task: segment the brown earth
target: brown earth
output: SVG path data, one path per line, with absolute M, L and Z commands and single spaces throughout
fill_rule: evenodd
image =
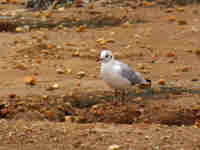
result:
M 40 150 L 47 149 L 95 149 L 100 150 L 105 149 L 144 150 L 165 150 L 169 149 L 180 150 L 200 150 L 200 124 L 200 88 L 199 84 L 200 74 L 199 60 L 200 48 L 200 20 L 199 15 L 200 6 L 196 4 L 181 6 L 176 5 L 172 8 L 166 8 L 162 4 L 146 3 L 139 7 L 133 1 L 115 2 L 106 5 L 98 1 L 83 7 L 78 7 L 73 6 L 59 11 L 55 11 L 47 18 L 37 12 L 24 12 L 22 4 L 2 4 L 0 16 L 0 75 L 0 99 L 0 150 L 13 149 Z M 121 102 L 120 97 L 115 97 L 112 90 L 99 78 L 99 65 L 96 60 L 103 49 L 111 49 L 117 58 L 128 64 L 141 73 L 147 78 L 152 80 L 152 88 L 143 89 L 135 88 L 129 90 L 125 100 Z M 30 28 L 25 32 L 15 31 L 19 24 L 23 24 L 23 22 L 6 21 L 1 15 L 11 16 L 24 16 L 37 20 L 28 23 Z M 43 18 L 50 24 L 59 23 L 51 28 L 38 23 Z M 34 27 L 34 23 L 38 25 Z

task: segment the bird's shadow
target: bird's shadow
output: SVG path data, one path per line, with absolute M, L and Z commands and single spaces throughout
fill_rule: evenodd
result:
M 137 98 L 140 97 L 145 100 L 148 99 L 154 100 L 158 100 L 169 99 L 171 95 L 175 95 L 190 94 L 200 95 L 200 88 L 198 89 L 187 88 L 181 87 L 172 86 L 172 87 L 165 86 L 161 86 L 160 88 L 159 86 L 159 91 L 156 91 L 152 88 L 144 89 L 143 92 L 139 93 L 138 94 L 136 89 L 129 90 L 127 93 L 126 98 L 125 96 L 125 101 L 133 101 Z M 118 97 L 113 97 L 113 95 L 109 94 L 107 94 L 103 96 L 102 99 L 109 100 L 111 101 L 115 99 L 118 99 Z
M 151 88 L 146 89 L 141 93 L 137 93 L 135 89 L 130 90 L 125 97 L 124 101 L 120 99 L 120 96 L 114 96 L 114 93 L 110 91 L 99 91 L 88 93 L 84 96 L 83 96 L 76 98 L 72 101 L 72 105 L 75 107 L 81 108 L 90 107 L 97 104 L 110 103 L 117 102 L 134 103 L 136 102 L 136 98 L 141 97 L 143 101 L 144 100 L 150 99 L 151 100 L 165 100 L 170 98 L 172 94 L 173 95 L 177 95 L 190 94 L 200 95 L 200 88 L 198 89 L 192 89 L 180 87 L 172 86 L 174 87 L 162 86 L 161 85 L 159 92 L 154 90 L 155 89 Z

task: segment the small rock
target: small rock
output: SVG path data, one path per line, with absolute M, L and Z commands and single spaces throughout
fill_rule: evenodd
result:
M 35 85 L 36 83 L 36 78 L 33 76 L 28 76 L 24 78 L 25 83 L 31 85 Z
M 187 23 L 187 21 L 185 20 L 179 20 L 178 23 L 180 25 L 186 25 Z
M 60 87 L 59 84 L 56 83 L 51 86 L 55 89 L 58 89 Z
M 184 12 L 185 9 L 182 7 L 177 7 L 176 10 L 180 12 Z
M 121 148 L 120 145 L 112 144 L 114 145 L 110 145 L 108 148 L 108 150 L 117 150 Z
M 198 9 L 195 9 L 191 12 L 193 12 L 193 14 L 198 14 Z
M 168 10 L 167 8 L 165 12 L 167 13 L 170 13 L 174 11 L 172 8 L 168 8 Z
M 149 140 L 150 138 L 150 136 L 145 136 L 145 140 Z
M 158 126 L 157 128 L 156 126 L 155 131 L 160 131 L 161 130 Z
M 47 43 L 47 48 L 50 49 L 51 49 L 55 46 L 54 45 L 49 43 L 48 45 Z
M 140 63 L 138 65 L 138 69 L 145 69 L 145 65 Z
M 193 26 L 192 25 L 192 30 L 191 28 L 192 32 L 196 32 L 195 33 L 200 31 L 197 27 Z
M 16 30 L 16 32 L 23 32 L 24 31 L 22 27 L 17 27 Z
M 110 32 L 110 35 L 115 35 L 115 32 Z
M 137 102 L 139 102 L 143 101 L 143 98 L 142 97 L 138 97 L 134 100 Z
M 15 93 L 11 93 L 7 96 L 9 96 L 9 98 L 15 98 L 16 96 L 16 94 Z
M 48 55 L 49 53 L 49 51 L 44 49 L 40 51 L 42 55 L 43 54 Z
M 177 73 L 173 73 L 172 76 L 173 77 L 179 77 L 181 75 Z
M 166 83 L 164 79 L 160 79 L 159 82 L 160 85 L 165 85 Z
M 65 116 L 65 121 L 72 121 L 73 118 L 70 116 Z
M 79 51 L 75 51 L 72 55 L 73 56 L 77 56 L 75 57 L 80 56 L 80 52 Z
M 58 49 L 62 49 L 62 46 L 60 45 L 56 45 L 57 50 Z
M 30 31 L 30 27 L 27 25 L 26 25 L 22 27 L 17 27 L 16 30 L 16 32 L 29 32 Z
M 70 74 L 71 72 L 72 74 L 72 69 L 68 68 L 67 69 L 66 67 L 65 72 Z
M 76 83 L 77 87 L 79 87 L 81 86 L 80 80 Z
M 175 52 L 169 52 L 167 55 L 167 57 L 172 57 L 176 56 Z
M 42 14 L 38 11 L 33 14 L 35 17 L 40 17 L 41 15 Z
M 66 9 L 64 7 L 60 7 L 59 9 L 58 7 L 58 11 L 64 11 Z
M 172 22 L 176 21 L 176 16 L 169 16 L 168 19 L 168 21 Z
M 81 78 L 85 76 L 87 74 L 83 71 L 81 71 L 77 73 L 78 77 Z
M 184 72 L 189 72 L 187 71 L 191 70 L 191 67 L 189 66 L 185 66 L 181 69 L 183 73 Z
M 162 92 L 161 91 L 160 87 L 156 86 L 153 86 L 152 88 L 153 92 L 158 93 Z
M 153 146 L 152 149 L 155 150 L 160 150 L 160 147 L 158 146 Z
M 45 90 L 50 91 L 60 88 L 59 84 L 56 83 L 52 85 L 46 88 L 48 89 Z
M 62 111 L 54 109 L 52 109 L 44 111 L 44 114 L 47 119 L 51 121 L 63 121 L 61 122 L 65 121 L 65 113 Z
M 60 74 L 64 74 L 66 72 L 61 68 L 57 68 L 56 71 L 56 73 Z
M 86 26 L 82 25 L 80 25 L 80 26 L 76 28 L 77 33 L 78 32 L 82 32 L 86 30 L 88 28 Z
M 194 51 L 191 49 L 186 49 L 185 52 L 192 53 Z
M 140 94 L 144 93 L 144 88 L 143 90 L 140 86 L 139 88 L 139 84 L 138 87 L 136 89 L 136 94 Z
M 97 49 L 90 49 L 91 54 L 92 53 L 96 53 L 97 51 Z
M 194 79 L 190 80 L 194 82 L 200 80 L 197 78 L 192 78 Z
M 195 52 L 196 55 L 200 55 L 200 49 L 196 49 Z
M 169 63 L 174 63 L 175 61 L 176 60 L 172 59 L 167 62 Z
M 21 63 L 17 64 L 16 65 L 14 68 L 16 69 L 23 70 L 23 71 L 28 69 L 26 65 Z

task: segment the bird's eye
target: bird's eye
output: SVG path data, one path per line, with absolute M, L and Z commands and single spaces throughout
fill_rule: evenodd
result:
M 107 58 L 110 56 L 108 55 L 104 56 Z

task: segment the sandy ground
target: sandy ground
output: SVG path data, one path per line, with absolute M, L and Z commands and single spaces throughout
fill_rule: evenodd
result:
M 78 7 L 73 6 L 64 10 L 56 11 L 48 18 L 54 21 L 70 18 L 71 20 L 87 22 L 87 27 L 74 26 L 70 27 L 59 26 L 50 29 L 46 28 L 35 28 L 27 32 L 1 32 L 0 37 L 0 95 L 1 99 L 0 104 L 0 149 L 24 149 L 28 150 L 39 149 L 95 149 L 99 150 L 106 149 L 113 150 L 117 149 L 132 150 L 167 150 L 171 149 L 182 150 L 196 150 L 200 149 L 199 121 L 200 117 L 200 88 L 199 83 L 200 69 L 199 65 L 200 43 L 200 30 L 199 5 L 177 6 L 173 8 L 166 8 L 160 5 L 147 5 L 136 8 L 129 0 L 122 3 L 115 3 L 107 5 L 103 5 L 97 1 L 92 6 Z M 128 64 L 148 78 L 152 80 L 152 88 L 143 90 L 134 88 L 129 91 L 125 101 L 121 102 L 118 97 L 114 97 L 113 92 L 99 77 L 99 64 L 95 61 L 103 49 L 111 49 L 117 58 Z M 16 10 L 23 10 L 23 6 L 19 4 L 1 4 L 1 13 L 11 13 Z M 31 16 L 37 12 L 28 12 L 18 11 L 20 15 Z M 34 86 L 25 83 L 35 82 Z M 164 85 L 159 84 L 160 80 L 164 81 Z M 95 24 L 97 19 L 101 25 Z M 112 21 L 107 23 L 106 19 Z

